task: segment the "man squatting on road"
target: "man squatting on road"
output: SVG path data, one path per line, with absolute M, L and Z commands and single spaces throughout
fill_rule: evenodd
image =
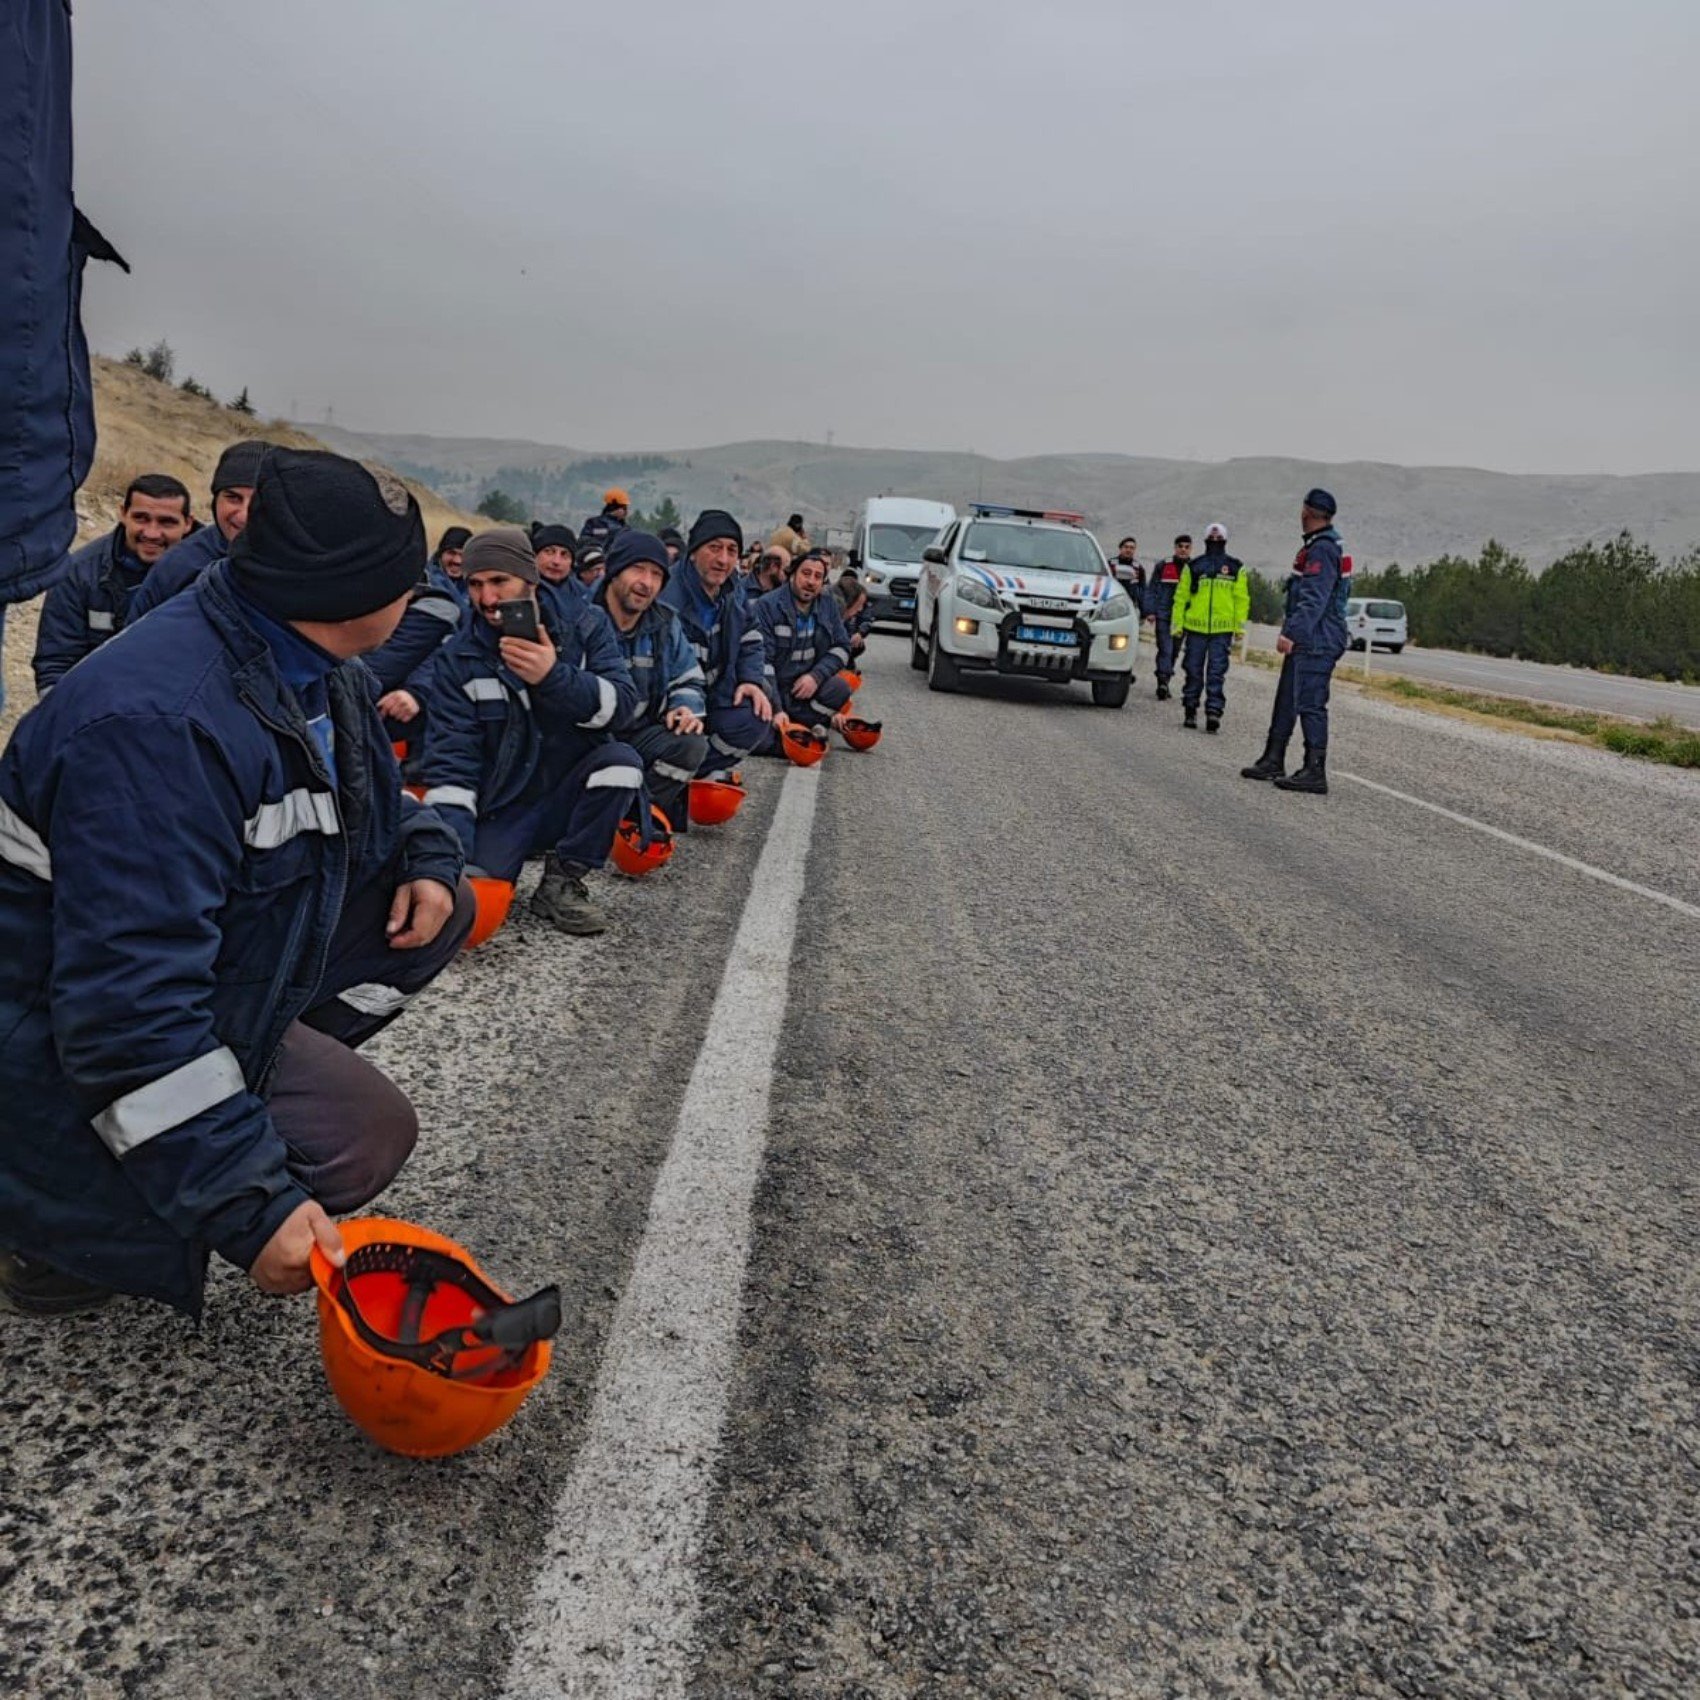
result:
M 207 1261 L 216 1251 L 272 1294 L 306 1290 L 310 1246 L 343 1255 L 331 1214 L 359 1208 L 387 1186 L 414 1146 L 417 1118 L 404 1093 L 357 1054 L 457 953 L 474 916 L 455 833 L 405 793 L 359 657 L 390 636 L 426 566 L 419 507 L 401 486 L 332 454 L 272 449 L 262 456 L 244 529 L 192 587 L 77 664 L 20 724 L 0 761 L 0 1235 L 7 1297 L 45 1313 L 88 1307 L 113 1287 L 200 1312 Z

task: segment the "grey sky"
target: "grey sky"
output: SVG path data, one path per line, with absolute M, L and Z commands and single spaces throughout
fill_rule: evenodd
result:
M 587 448 L 686 446 L 765 436 L 1015 454 L 1095 450 L 1213 458 L 1266 453 L 1580 472 L 1700 467 L 1700 150 L 1693 144 L 1700 10 L 1693 0 L 1405 0 L 979 3 L 945 0 L 654 0 L 597 8 L 537 0 L 76 0 L 78 199 L 136 267 L 92 272 L 86 314 L 94 346 L 111 354 L 167 334 L 185 367 L 225 395 L 249 383 L 260 406 L 363 428 L 531 437 Z

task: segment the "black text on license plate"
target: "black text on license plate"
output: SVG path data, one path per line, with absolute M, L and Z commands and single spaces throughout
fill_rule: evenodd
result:
M 1047 645 L 1074 647 L 1076 640 L 1073 630 L 1066 630 L 1018 625 L 1014 634 L 1018 641 Z

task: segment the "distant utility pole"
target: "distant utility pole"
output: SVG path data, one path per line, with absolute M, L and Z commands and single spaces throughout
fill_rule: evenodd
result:
M 328 425 L 334 424 L 334 406 L 327 404 L 325 410 L 324 419 L 324 423 Z
M 826 433 L 825 441 L 828 448 L 831 448 L 834 444 L 835 433 L 829 429 Z

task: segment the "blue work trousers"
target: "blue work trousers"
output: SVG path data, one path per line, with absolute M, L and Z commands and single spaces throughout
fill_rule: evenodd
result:
M 761 720 L 748 704 L 710 706 L 706 720 L 708 735 L 708 748 L 700 769 L 702 776 L 719 777 L 731 772 L 746 755 L 762 753 L 773 739 L 772 722 Z
M 1269 736 L 1270 751 L 1284 756 L 1295 723 L 1302 725 L 1306 753 L 1325 754 L 1328 742 L 1328 705 L 1332 672 L 1338 660 L 1338 655 L 1294 651 L 1285 655 L 1277 686 Z
M 1196 710 L 1202 693 L 1207 717 L 1220 719 L 1225 710 L 1225 682 L 1229 666 L 1233 633 L 1204 634 L 1189 631 L 1184 633 L 1184 679 L 1181 699 L 1183 708 L 1189 711 Z
M 495 878 L 515 881 L 527 857 L 554 851 L 561 861 L 591 870 L 605 864 L 620 820 L 631 812 L 643 780 L 643 760 L 625 743 L 609 742 L 596 747 L 563 772 L 553 773 L 545 760 L 522 798 L 478 820 L 475 832 L 473 864 Z
M 1156 647 L 1156 678 L 1159 685 L 1167 685 L 1172 677 L 1177 657 L 1177 645 L 1170 615 L 1159 613 L 1154 616 L 1154 632 Z

